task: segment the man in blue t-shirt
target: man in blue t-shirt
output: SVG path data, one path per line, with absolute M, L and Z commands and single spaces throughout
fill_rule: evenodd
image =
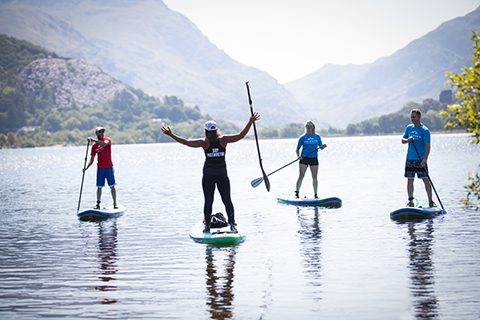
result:
M 314 194 L 314 198 L 318 198 L 317 192 L 318 184 L 317 178 L 318 170 L 318 149 L 323 149 L 327 147 L 327 145 L 323 143 L 320 135 L 315 132 L 315 124 L 310 120 L 305 123 L 305 133 L 299 138 L 296 149 L 297 158 L 300 158 L 299 171 L 299 176 L 297 180 L 295 194 L 295 198 L 299 198 L 299 191 L 306 171 L 309 165 L 312 175 Z
M 414 207 L 413 199 L 414 189 L 414 183 L 415 173 L 417 177 L 423 180 L 425 185 L 430 207 L 436 207 L 436 205 L 432 199 L 432 185 L 429 183 L 427 162 L 430 151 L 431 144 L 430 141 L 430 132 L 428 128 L 421 123 L 421 111 L 418 109 L 412 109 L 410 115 L 412 124 L 409 124 L 405 129 L 402 140 L 403 145 L 408 143 L 408 148 L 405 169 L 405 176 L 408 180 L 407 185 L 408 198 L 407 207 Z

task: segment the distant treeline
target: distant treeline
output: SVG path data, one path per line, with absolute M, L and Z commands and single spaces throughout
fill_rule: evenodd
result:
M 117 144 L 166 142 L 172 140 L 162 134 L 160 128 L 165 125 L 170 126 L 174 125 L 176 133 L 189 137 L 194 136 L 201 136 L 203 132 L 203 124 L 209 116 L 201 114 L 198 107 L 185 107 L 183 101 L 175 97 L 164 97 L 163 102 L 156 98 L 146 96 L 141 101 L 135 102 L 126 100 L 120 96 L 116 96 L 114 100 L 107 103 L 98 105 L 59 111 L 50 107 L 46 109 L 36 109 L 35 118 L 27 122 L 27 125 L 16 130 L 0 133 L 0 148 L 45 146 L 54 145 L 82 145 L 88 136 L 94 135 L 93 128 L 100 125 L 107 128 L 107 135 L 111 136 Z M 235 131 L 239 128 L 230 122 L 218 121 L 224 131 Z
M 186 137 L 203 137 L 203 123 L 209 116 L 202 116 L 198 107 L 190 107 L 184 106 L 183 101 L 175 97 L 164 97 L 163 102 L 147 96 L 136 104 L 125 97 L 118 96 L 111 102 L 93 107 L 75 108 L 65 112 L 59 112 L 53 109 L 46 113 L 41 110 L 36 114 L 38 122 L 32 121 L 33 125 L 23 127 L 14 132 L 8 132 L 0 133 L 0 148 L 45 146 L 52 145 L 79 145 L 83 143 L 86 137 L 93 135 L 92 128 L 98 125 L 106 126 L 117 144 L 140 143 L 172 142 L 169 138 L 163 135 L 160 130 L 161 125 L 172 125 L 177 133 Z M 419 108 L 422 112 L 422 122 L 432 131 L 444 131 L 445 121 L 439 117 L 439 111 L 447 107 L 434 99 L 425 99 L 422 104 L 411 102 L 406 104 L 400 111 L 348 125 L 344 130 L 331 127 L 316 129 L 322 136 L 365 135 L 376 135 L 402 133 L 406 125 L 410 123 L 410 109 Z M 303 123 L 291 123 L 282 128 L 264 128 L 259 131 L 259 137 L 269 139 L 296 138 L 304 132 Z M 238 126 L 228 122 L 220 120 L 219 125 L 224 133 L 230 133 L 239 131 Z M 137 95 L 143 94 L 140 90 Z
M 421 104 L 413 102 L 407 103 L 400 111 L 365 120 L 355 124 L 350 124 L 344 129 L 339 129 L 331 127 L 327 128 L 322 128 L 315 130 L 319 133 L 326 136 L 331 135 L 346 135 L 350 136 L 359 135 L 378 135 L 398 133 L 402 133 L 406 126 L 410 121 L 410 110 L 419 108 L 422 112 L 422 122 L 432 131 L 444 131 L 445 121 L 441 119 L 439 114 L 440 110 L 445 109 L 447 105 L 433 99 L 426 99 Z M 304 132 L 303 123 L 292 123 L 281 129 L 273 128 L 266 128 L 260 131 L 260 136 L 266 138 L 293 138 L 297 137 Z
M 422 113 L 421 121 L 432 131 L 438 131 L 445 130 L 444 128 L 446 121 L 441 119 L 439 114 L 440 110 L 444 109 L 448 106 L 433 99 L 425 99 L 421 104 L 413 102 L 407 103 L 402 109 L 397 112 L 388 114 L 373 118 L 354 124 L 348 125 L 345 131 L 345 135 L 373 135 L 397 133 L 403 132 L 406 125 L 410 123 L 410 111 L 413 109 L 420 109 Z

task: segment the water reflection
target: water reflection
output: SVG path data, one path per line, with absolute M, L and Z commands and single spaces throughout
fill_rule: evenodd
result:
M 95 290 L 103 292 L 116 291 L 117 287 L 115 284 L 115 276 L 118 272 L 117 261 L 118 261 L 117 254 L 117 231 L 116 220 L 104 221 L 98 223 L 98 229 L 99 233 L 98 246 L 99 274 L 98 279 L 103 283 L 100 285 L 95 287 Z M 100 301 L 101 304 L 112 304 L 117 302 L 117 299 L 105 298 Z
M 434 286 L 435 282 L 434 273 L 434 265 L 431 258 L 432 254 L 432 243 L 434 230 L 432 219 L 422 223 L 417 223 L 411 222 L 407 224 L 408 228 L 408 233 L 410 240 L 408 245 L 410 278 L 411 280 L 410 291 L 413 298 L 413 311 L 416 319 L 436 319 L 438 316 L 438 301 L 435 295 Z
M 305 208 L 297 207 L 297 217 L 300 227 L 298 232 L 300 236 L 300 242 L 306 273 L 308 277 L 309 284 L 314 290 L 314 300 L 321 300 L 321 292 L 320 288 L 322 285 L 321 277 L 322 257 L 321 247 L 322 233 L 319 216 L 319 207 Z
M 228 319 L 233 317 L 233 310 L 232 305 L 234 296 L 233 291 L 234 269 L 235 263 L 236 247 L 216 247 L 206 246 L 206 285 L 208 293 L 207 300 L 208 311 L 209 311 L 212 319 Z

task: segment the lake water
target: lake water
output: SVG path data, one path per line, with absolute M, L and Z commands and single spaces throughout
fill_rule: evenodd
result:
M 267 192 L 263 184 L 256 188 L 251 188 L 250 181 L 261 176 L 254 141 L 242 141 L 228 146 L 227 160 L 238 227 L 247 233 L 247 241 L 235 247 L 216 248 L 194 243 L 188 236 L 190 228 L 202 218 L 203 198 L 201 187 L 202 151 L 177 144 L 113 145 L 113 152 L 119 202 L 128 207 L 125 215 L 117 219 L 100 222 L 82 222 L 75 218 L 86 147 L 56 147 L 0 151 L 0 319 L 33 318 L 190 319 L 480 319 L 480 213 L 462 208 L 468 171 L 475 171 L 480 161 L 480 146 L 470 145 L 468 135 L 434 135 L 429 165 L 430 175 L 448 214 L 429 220 L 413 223 L 396 223 L 389 218 L 389 213 L 405 204 L 407 199 L 403 170 L 406 147 L 400 143 L 400 136 L 375 137 L 323 138 L 329 147 L 320 152 L 319 193 L 321 197 L 338 196 L 344 201 L 341 209 L 320 209 L 281 205 L 276 202 L 276 195 L 294 192 L 298 168 L 296 163 L 270 176 L 271 192 Z M 260 141 L 264 166 L 267 174 L 295 159 L 295 140 Z M 83 209 L 95 205 L 95 167 L 86 172 L 82 204 Z M 302 195 L 312 196 L 311 178 L 308 171 L 301 190 Z M 416 180 L 415 195 L 422 204 L 426 199 L 423 183 Z M 217 192 L 214 207 L 215 212 L 224 210 Z M 105 188 L 103 202 L 110 205 L 110 195 Z

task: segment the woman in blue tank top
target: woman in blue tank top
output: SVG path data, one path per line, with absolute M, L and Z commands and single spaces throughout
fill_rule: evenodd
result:
M 205 155 L 205 162 L 203 168 L 202 187 L 204 195 L 204 221 L 205 225 L 204 232 L 209 232 L 214 198 L 215 187 L 218 188 L 220 195 L 225 206 L 229 224 L 232 231 L 237 232 L 234 214 L 234 209 L 230 193 L 230 182 L 227 173 L 225 158 L 227 144 L 237 142 L 245 137 L 253 123 L 260 118 L 259 114 L 255 112 L 243 129 L 239 133 L 227 135 L 222 134 L 214 120 L 210 120 L 205 123 L 205 138 L 189 139 L 174 134 L 169 127 L 162 127 L 161 129 L 164 134 L 171 137 L 176 141 L 187 146 L 195 148 L 203 148 Z
M 318 198 L 317 192 L 318 184 L 317 178 L 318 170 L 318 149 L 323 149 L 327 147 L 327 145 L 323 143 L 320 135 L 315 132 L 315 124 L 310 120 L 305 123 L 305 133 L 301 135 L 297 143 L 296 154 L 300 158 L 299 165 L 299 176 L 297 180 L 295 193 L 295 197 L 299 199 L 299 191 L 308 166 L 310 166 L 312 176 L 314 193 L 314 198 Z

